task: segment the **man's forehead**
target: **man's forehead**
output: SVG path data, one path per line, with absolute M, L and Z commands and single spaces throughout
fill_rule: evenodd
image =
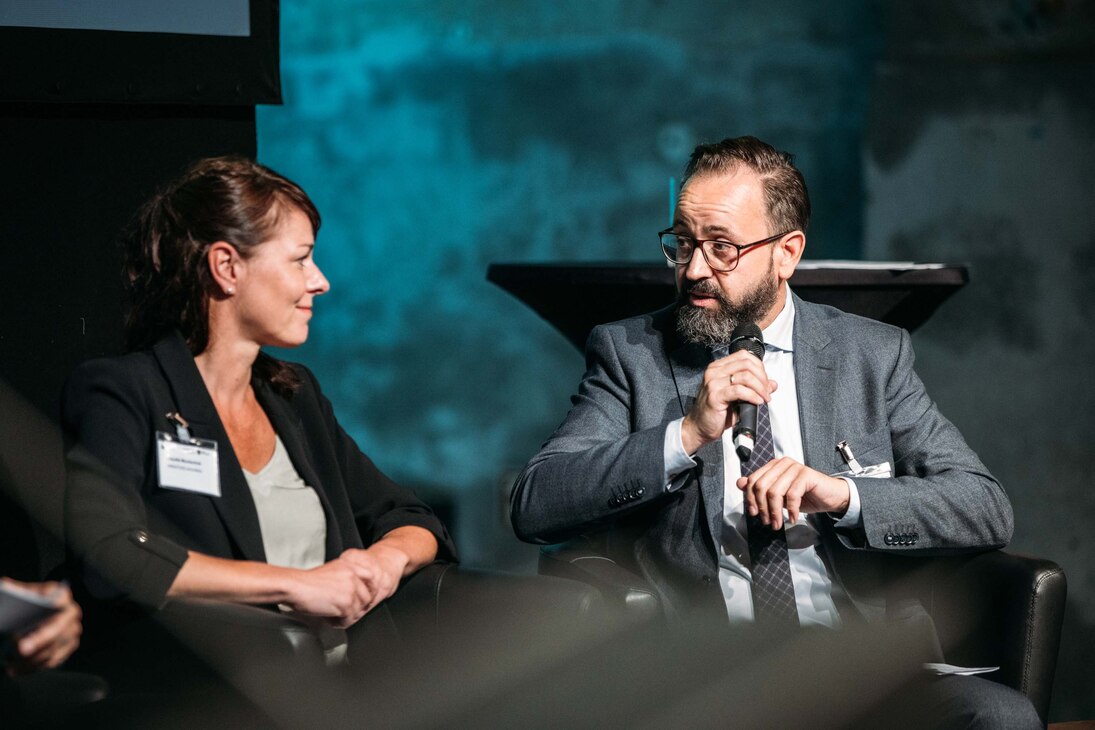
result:
M 701 227 L 705 231 L 731 231 L 739 223 L 746 223 L 742 218 L 763 217 L 767 214 L 761 178 L 749 168 L 740 167 L 732 171 L 703 173 L 688 180 L 681 191 L 675 213 L 675 223 Z
M 706 171 L 695 174 L 684 183 L 680 194 L 682 198 L 686 193 L 712 195 L 722 194 L 728 196 L 748 191 L 757 194 L 763 194 L 763 183 L 762 176 L 747 165 L 742 164 L 735 167 L 719 171 Z

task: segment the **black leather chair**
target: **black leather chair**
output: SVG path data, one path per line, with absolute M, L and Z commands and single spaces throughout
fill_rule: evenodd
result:
M 586 583 L 549 576 L 524 576 L 466 569 L 452 563 L 436 562 L 407 577 L 387 604 L 397 632 L 403 640 L 437 646 L 457 639 L 485 624 L 497 634 L 497 622 L 508 616 L 521 616 L 523 624 L 559 621 L 571 625 L 602 626 L 608 609 L 599 589 Z M 288 615 L 253 606 L 198 599 L 174 599 L 149 618 L 154 625 L 142 628 L 146 631 L 166 632 L 175 643 L 197 653 L 224 673 L 241 672 L 253 664 L 289 661 L 320 666 L 324 661 L 322 646 L 312 627 Z M 152 639 L 147 633 L 136 640 L 142 644 Z
M 487 624 L 492 632 L 498 632 L 497 622 L 517 615 L 524 624 L 558 621 L 572 626 L 578 624 L 597 626 L 604 620 L 607 608 L 600 591 L 586 582 L 566 580 L 553 576 L 522 576 L 466 569 L 450 563 L 435 563 L 424 568 L 406 580 L 388 603 L 401 637 L 434 645 L 457 640 Z
M 542 576 L 518 576 L 464 569 L 449 563 L 433 563 L 407 579 L 387 603 L 398 645 L 367 645 L 365 653 L 394 650 L 404 656 L 386 655 L 386 665 L 405 680 L 388 686 L 386 694 L 376 687 L 387 677 L 371 676 L 364 680 L 354 673 L 326 666 L 322 643 L 312 627 L 290 616 L 260 607 L 197 599 L 173 599 L 156 612 L 132 618 L 116 629 L 100 628 L 106 642 L 91 646 L 84 667 L 109 679 L 111 698 L 80 718 L 92 726 L 160 724 L 183 727 L 197 722 L 265 727 L 308 725 L 321 716 L 329 727 L 354 726 L 356 718 L 337 715 L 346 708 L 369 704 L 370 712 L 397 711 L 388 705 L 430 683 L 434 662 L 445 660 L 454 674 L 472 656 L 483 665 L 526 637 L 531 627 L 598 627 L 605 616 L 605 604 L 598 589 L 583 583 Z
M 934 559 L 925 571 L 920 598 L 932 616 L 948 661 L 963 666 L 1000 666 L 999 670 L 984 676 L 1020 691 L 1030 699 L 1043 722 L 1047 722 L 1066 602 L 1067 586 L 1064 570 L 1052 561 L 997 550 L 969 556 Z
M 910 578 L 909 590 L 913 590 L 932 616 L 947 662 L 963 666 L 1000 666 L 999 670 L 983 676 L 1018 690 L 1030 699 L 1043 722 L 1047 722 L 1063 619 L 1067 587 L 1063 570 L 1051 561 L 998 551 L 992 551 L 968 556 L 910 560 L 905 567 Z M 582 581 L 599 589 L 610 608 L 636 621 L 661 621 L 662 613 L 657 594 L 647 581 L 604 555 L 594 542 L 580 538 L 569 543 L 541 549 L 539 573 Z
M 12 730 L 25 727 L 64 727 L 77 715 L 105 698 L 108 693 L 108 685 L 102 678 L 90 674 L 60 670 L 49 670 L 12 678 L 0 673 L 0 716 L 3 720 L 3 727 Z

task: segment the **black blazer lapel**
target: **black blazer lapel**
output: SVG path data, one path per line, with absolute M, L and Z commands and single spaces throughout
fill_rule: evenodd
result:
M 214 440 L 218 445 L 221 497 L 210 497 L 228 533 L 238 548 L 242 559 L 266 562 L 266 558 L 257 514 L 247 483 L 230 442 L 190 352 L 181 336 L 175 333 L 157 342 L 153 349 L 171 389 L 177 410 L 190 423 L 190 432 L 193 437 Z M 165 417 L 163 424 L 164 430 L 168 430 L 170 425 Z

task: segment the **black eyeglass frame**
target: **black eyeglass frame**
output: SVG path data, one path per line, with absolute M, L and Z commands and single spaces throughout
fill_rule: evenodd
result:
M 750 248 L 771 243 L 797 230 L 793 229 L 747 244 L 737 244 L 719 239 L 699 239 L 675 233 L 671 227 L 659 232 L 659 243 L 664 257 L 671 263 L 675 265 L 687 265 L 693 258 L 696 250 L 700 250 L 709 268 L 713 271 L 724 273 L 732 271 L 736 268 L 741 258 L 742 252 Z M 705 244 L 709 243 L 731 246 L 737 250 L 733 265 L 729 268 L 720 268 L 712 263 L 711 259 L 708 255 Z M 694 246 L 687 260 L 683 261 L 678 261 L 670 257 L 663 240 L 666 235 L 693 240 Z

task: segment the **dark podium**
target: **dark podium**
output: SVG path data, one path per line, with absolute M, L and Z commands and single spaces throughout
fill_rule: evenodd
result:
M 487 279 L 515 296 L 562 332 L 579 350 L 583 350 L 587 336 L 595 325 L 653 311 L 673 302 L 676 296 L 673 269 L 664 263 L 495 263 L 488 266 Z M 926 321 L 943 302 L 968 282 L 967 268 L 959 265 L 870 262 L 818 262 L 802 261 L 790 281 L 795 292 L 804 299 L 896 325 L 911 331 Z

